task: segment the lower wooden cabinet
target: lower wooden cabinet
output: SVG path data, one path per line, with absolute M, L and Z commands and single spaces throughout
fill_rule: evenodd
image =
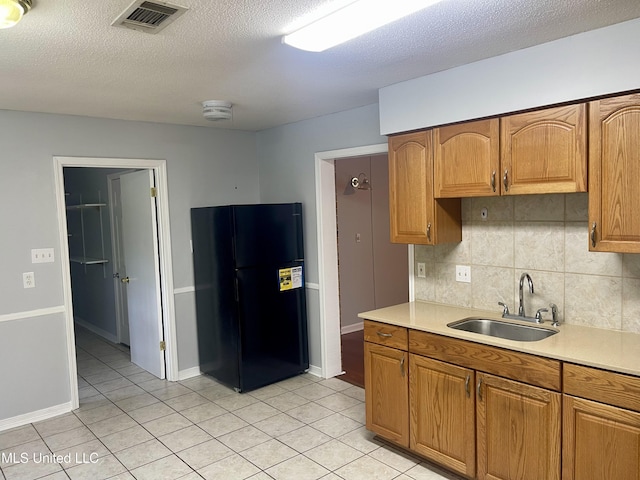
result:
M 560 480 L 561 460 L 561 394 L 544 389 L 485 374 L 478 374 L 476 387 L 477 395 L 477 478 L 491 480 Z
M 364 346 L 365 368 L 366 414 L 366 427 L 384 438 L 404 447 L 409 447 L 409 412 L 407 362 L 408 352 L 373 343 L 365 342 Z
M 563 421 L 564 434 L 563 451 L 563 480 L 640 480 L 640 413 L 587 400 L 565 395 Z
M 469 477 L 474 477 L 476 464 L 475 439 L 475 394 L 473 390 L 475 375 L 474 371 L 417 355 L 411 353 L 409 371 L 410 385 L 409 389 L 410 403 L 410 449 L 454 471 Z
M 576 365 L 475 343 L 365 320 L 365 369 L 366 427 L 381 437 L 439 464 L 467 478 L 483 480 L 626 480 L 640 480 L 640 377 Z

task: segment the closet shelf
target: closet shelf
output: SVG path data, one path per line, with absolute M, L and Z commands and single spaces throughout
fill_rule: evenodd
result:
M 108 263 L 109 259 L 103 259 L 87 257 L 76 257 L 72 256 L 71 258 L 70 256 L 70 261 L 74 263 L 78 263 L 84 265 L 89 265 L 104 264 Z
M 67 218 L 68 237 L 70 256 L 70 262 L 84 266 L 85 274 L 88 266 L 93 265 L 102 265 L 103 275 L 106 279 L 106 272 L 105 265 L 110 261 L 106 258 L 104 240 L 104 231 L 102 215 L 105 211 L 101 209 L 108 206 L 106 202 L 103 202 L 99 190 L 97 196 L 97 202 L 89 202 L 83 201 L 82 194 L 73 194 L 74 201 L 66 205 L 66 211 L 79 213 L 68 213 Z M 99 227 L 99 238 L 97 231 Z
M 106 203 L 88 203 L 84 204 L 70 205 L 66 206 L 67 211 L 68 210 L 79 210 L 91 208 L 96 208 L 107 207 Z

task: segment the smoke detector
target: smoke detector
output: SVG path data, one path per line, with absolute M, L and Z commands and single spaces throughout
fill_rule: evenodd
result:
M 213 121 L 224 120 L 228 120 L 232 118 L 232 103 L 226 101 L 214 100 L 210 100 L 202 102 L 203 110 L 203 115 L 205 119 Z

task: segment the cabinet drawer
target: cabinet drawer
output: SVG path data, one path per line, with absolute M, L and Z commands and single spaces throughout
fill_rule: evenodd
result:
M 388 346 L 394 348 L 400 349 L 405 351 L 408 350 L 408 336 L 407 329 L 403 327 L 399 327 L 383 323 L 366 320 L 364 322 L 364 339 L 366 342 L 370 342 Z
M 563 371 L 564 393 L 624 408 L 640 412 L 640 378 L 628 375 L 605 371 L 588 367 L 565 363 Z
M 561 381 L 561 365 L 559 361 L 499 348 L 424 332 L 411 330 L 409 340 L 409 348 L 410 352 L 469 368 L 556 391 L 560 391 Z

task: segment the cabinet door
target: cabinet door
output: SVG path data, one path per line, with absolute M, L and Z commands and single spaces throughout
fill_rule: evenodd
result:
M 405 447 L 409 447 L 409 432 L 408 379 L 406 371 L 407 352 L 371 343 L 365 342 L 364 354 L 365 358 L 366 428 L 386 439 Z
M 435 198 L 444 198 L 500 195 L 499 146 L 499 119 L 491 119 L 464 123 L 434 129 Z
M 640 253 L 640 191 L 638 184 L 640 173 L 640 93 L 590 102 L 589 163 L 589 206 L 590 250 L 626 253 Z
M 503 178 L 503 195 L 583 192 L 587 191 L 587 167 L 586 104 L 579 104 L 536 111 L 503 117 L 501 121 L 501 170 Z
M 394 136 L 389 139 L 389 194 L 391 243 L 426 244 L 431 245 L 450 242 L 460 242 L 462 238 L 461 229 L 461 202 L 459 198 L 434 200 L 433 178 L 432 130 Z
M 559 480 L 560 476 L 561 408 L 561 394 L 489 375 L 479 373 L 476 378 L 477 408 L 477 449 L 478 479 L 503 480 Z
M 619 408 L 564 395 L 564 406 L 563 473 L 563 480 L 640 480 L 640 414 Z
M 433 212 L 433 196 L 431 139 L 432 131 L 425 131 L 391 137 L 389 141 L 389 179 L 391 242 L 402 243 L 433 244 L 432 228 L 434 223 Z
M 475 414 L 474 371 L 412 354 L 409 361 L 410 394 L 410 448 L 420 454 L 458 473 L 471 477 L 475 476 Z

